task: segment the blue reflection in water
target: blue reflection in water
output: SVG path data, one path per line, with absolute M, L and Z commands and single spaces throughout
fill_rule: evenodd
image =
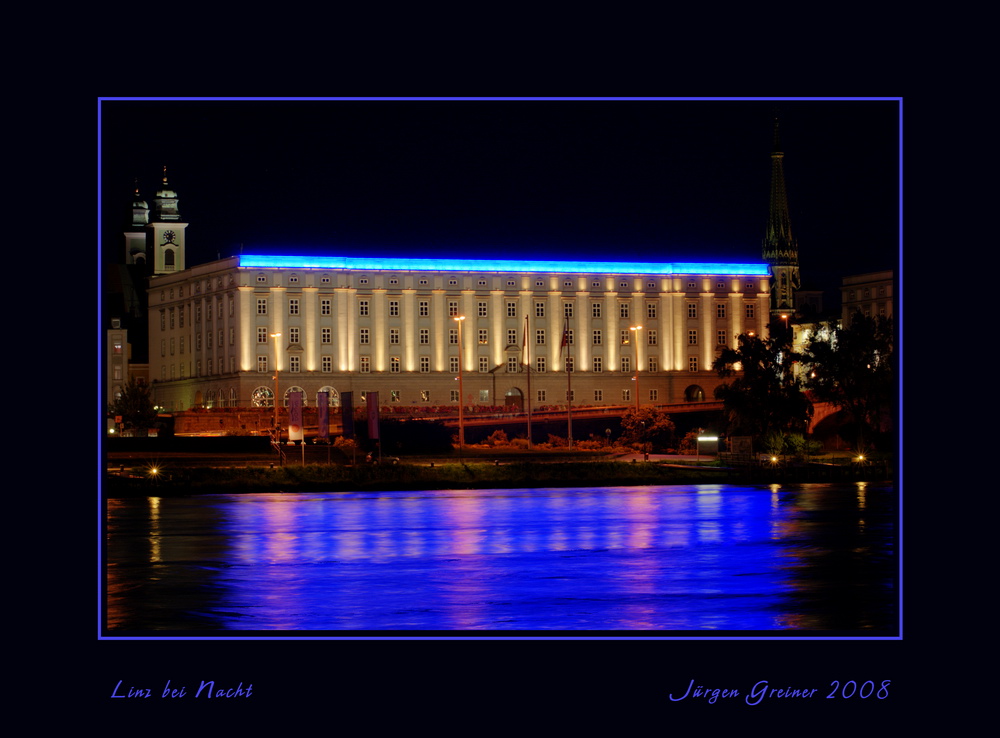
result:
M 110 633 L 125 631 L 561 630 L 734 631 L 892 631 L 897 623 L 895 583 L 895 491 L 863 485 L 803 485 L 789 488 L 695 485 L 691 486 L 299 494 L 217 495 L 177 499 L 109 500 L 107 546 L 108 576 L 107 622 Z

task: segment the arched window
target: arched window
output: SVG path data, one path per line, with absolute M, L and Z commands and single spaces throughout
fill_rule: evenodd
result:
M 254 407 L 273 407 L 274 401 L 274 392 L 268 387 L 264 386 L 256 387 L 251 394 L 251 405 Z
M 302 388 L 297 386 L 291 386 L 285 390 L 283 397 L 283 407 L 289 407 L 289 393 L 298 392 L 302 394 L 302 405 L 304 408 L 307 404 L 306 394 Z
M 691 402 L 696 401 L 705 401 L 705 394 L 703 389 L 697 385 L 692 385 L 686 388 L 684 396 L 685 401 Z
M 330 386 L 325 386 L 320 388 L 319 392 L 326 392 L 328 397 L 328 405 L 331 407 L 340 407 L 340 396 L 336 389 Z

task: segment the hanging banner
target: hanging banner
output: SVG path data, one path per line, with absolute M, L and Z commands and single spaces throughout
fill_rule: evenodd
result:
M 342 434 L 345 439 L 354 438 L 355 434 L 353 409 L 352 392 L 342 392 L 341 397 L 342 427 Z
M 317 438 L 321 440 L 327 440 L 329 437 L 329 401 L 327 392 L 319 392 L 317 395 Z
M 289 441 L 302 441 L 304 437 L 302 416 L 303 392 L 291 392 L 288 394 L 289 400 Z
M 379 417 L 378 392 L 368 392 L 366 396 L 366 400 L 368 412 L 369 438 L 376 441 L 379 437 Z

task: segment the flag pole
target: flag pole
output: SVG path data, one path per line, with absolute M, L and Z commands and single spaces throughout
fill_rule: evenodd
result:
M 567 377 L 567 392 L 566 396 L 567 404 L 567 420 L 568 442 L 568 448 L 572 449 L 573 445 L 572 422 L 572 399 L 571 378 L 570 363 L 569 359 L 570 355 L 568 327 L 568 317 L 565 321 L 562 345 L 566 351 L 565 366 Z
M 525 318 L 524 340 L 525 356 L 525 363 L 527 375 L 527 399 L 526 403 L 527 415 L 527 433 L 528 447 L 532 448 L 532 433 L 531 410 L 531 386 L 530 379 L 531 375 L 530 354 L 530 345 L 528 337 L 529 328 L 528 315 Z

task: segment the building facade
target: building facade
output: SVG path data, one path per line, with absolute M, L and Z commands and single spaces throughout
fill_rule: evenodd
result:
M 843 278 L 841 290 L 842 300 L 842 324 L 847 327 L 854 312 L 859 311 L 867 317 L 893 317 L 893 272 L 890 270 L 851 276 Z
M 152 277 L 149 290 L 149 370 L 155 403 L 163 408 L 274 406 L 275 396 L 285 406 L 290 392 L 302 392 L 307 406 L 315 404 L 318 392 L 326 392 L 331 405 L 338 405 L 343 391 L 363 400 L 368 392 L 379 392 L 379 405 L 403 407 L 465 406 L 566 406 L 568 390 L 574 405 L 664 404 L 711 399 L 719 380 L 711 366 L 718 352 L 741 333 L 765 331 L 769 318 L 769 265 L 586 262 L 542 262 L 385 258 L 239 256 Z

